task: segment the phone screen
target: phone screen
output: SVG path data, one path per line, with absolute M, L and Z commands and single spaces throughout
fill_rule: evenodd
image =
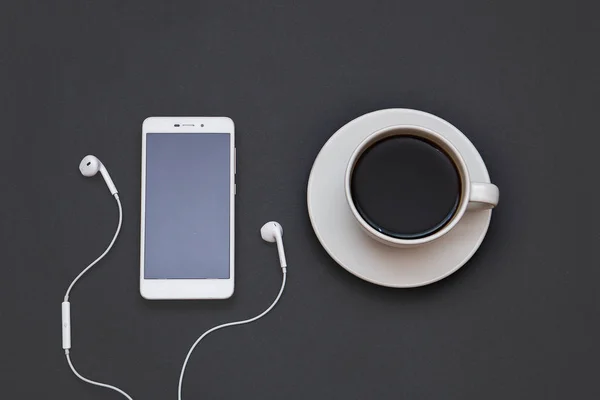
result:
M 144 279 L 228 279 L 230 275 L 230 164 L 231 135 L 227 133 L 146 133 L 146 163 L 144 253 Z

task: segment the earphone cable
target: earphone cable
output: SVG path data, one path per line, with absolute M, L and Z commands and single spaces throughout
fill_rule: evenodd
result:
M 69 350 L 65 350 L 66 358 L 69 365 L 72 371 L 76 376 L 76 377 L 85 382 L 92 385 L 102 387 L 113 390 L 121 394 L 129 400 L 134 400 L 127 393 L 117 387 L 110 385 L 91 380 L 80 375 L 74 367 L 71 361 L 70 357 Z
M 119 234 L 122 225 L 123 215 L 122 206 L 118 194 L 115 192 L 114 197 L 117 203 L 119 212 L 119 218 L 116 231 L 111 241 L 105 251 L 82 271 L 72 282 L 68 288 L 64 298 L 64 302 L 68 303 L 70 292 L 79 279 L 101 260 L 103 259 L 113 246 Z M 75 376 L 81 380 L 89 384 L 110 389 L 115 391 L 121 394 L 129 400 L 133 400 L 131 396 L 130 396 L 122 390 L 114 386 L 91 380 L 79 374 L 73 365 L 70 356 L 70 338 L 68 348 L 65 348 L 65 355 L 70 368 Z
M 248 324 L 258 320 L 271 311 L 279 301 L 283 293 L 286 284 L 287 268 L 282 268 L 283 276 L 281 288 L 277 296 L 271 305 L 264 311 L 260 314 L 252 318 L 244 320 L 222 324 L 208 330 L 200 336 L 192 346 L 188 352 L 183 364 L 180 375 L 178 389 L 178 400 L 182 400 L 182 388 L 183 380 L 186 368 L 191 355 L 198 344 L 207 336 L 211 333 L 224 328 L 234 326 Z
M 119 219 L 117 228 L 115 233 L 111 241 L 108 246 L 103 253 L 84 269 L 72 282 L 68 288 L 63 301 L 67 302 L 71 291 L 74 286 L 84 274 L 85 274 L 95 265 L 106 256 L 113 246 L 120 232 L 121 227 L 123 218 L 122 206 L 119 198 L 118 194 L 115 194 L 114 197 L 117 203 L 119 212 Z

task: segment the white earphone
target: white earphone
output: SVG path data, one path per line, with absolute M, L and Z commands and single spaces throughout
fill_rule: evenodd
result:
M 73 373 L 84 382 L 113 390 L 121 394 L 129 400 L 133 398 L 122 390 L 114 386 L 91 380 L 80 375 L 74 367 L 70 359 L 71 337 L 70 305 L 69 296 L 72 289 L 81 277 L 107 254 L 113 246 L 120 232 L 123 216 L 122 208 L 117 190 L 107 170 L 99 159 L 92 155 L 87 155 L 80 163 L 79 168 L 82 174 L 87 177 L 95 176 L 99 171 L 104 179 L 109 190 L 117 202 L 119 214 L 117 229 L 110 243 L 103 253 L 83 270 L 72 282 L 66 292 L 62 306 L 62 341 L 67 361 Z M 261 237 L 266 241 L 277 244 L 279 259 L 283 274 L 282 284 L 279 293 L 271 305 L 259 315 L 249 319 L 223 324 L 210 329 L 200 336 L 191 347 L 184 361 L 180 375 L 178 391 L 178 399 L 182 400 L 182 386 L 185 370 L 189 359 L 193 351 L 200 341 L 210 333 L 223 328 L 251 323 L 263 317 L 275 307 L 282 295 L 286 284 L 287 264 L 283 244 L 283 227 L 275 221 L 269 221 L 260 230 Z
M 80 171 L 84 176 L 89 177 L 95 176 L 99 171 L 107 184 L 109 190 L 113 196 L 118 193 L 118 192 L 108 172 L 100 160 L 96 157 L 92 155 L 87 155 L 81 160 L 79 167 Z
M 262 239 L 271 243 L 276 242 L 278 250 L 280 263 L 283 275 L 281 288 L 275 299 L 269 307 L 257 316 L 244 320 L 227 323 L 211 328 L 202 334 L 191 347 L 185 359 L 181 370 L 178 389 L 178 400 L 182 400 L 182 386 L 186 367 L 190 357 L 195 348 L 206 336 L 215 331 L 228 327 L 248 324 L 256 321 L 264 316 L 273 309 L 280 299 L 285 288 L 287 275 L 287 265 L 283 243 L 283 228 L 278 222 L 270 221 L 265 224 L 261 227 L 260 232 Z
M 62 343 L 65 353 L 67 361 L 72 371 L 77 377 L 83 381 L 93 385 L 107 388 L 115 391 L 121 394 L 130 400 L 133 400 L 129 395 L 122 390 L 114 386 L 91 380 L 80 375 L 72 364 L 70 356 L 71 342 L 71 331 L 70 308 L 69 296 L 72 289 L 82 276 L 101 260 L 110 250 L 113 246 L 119 234 L 121 228 L 123 216 L 122 208 L 116 187 L 113 182 L 107 170 L 98 158 L 92 155 L 88 155 L 84 157 L 79 166 L 82 175 L 89 177 L 95 176 L 99 171 L 104 179 L 109 190 L 117 202 L 119 215 L 116 231 L 111 241 L 103 253 L 84 269 L 72 282 L 67 289 L 62 306 Z
M 283 228 L 279 223 L 274 221 L 270 221 L 263 225 L 260 231 L 262 239 L 268 242 L 276 242 L 278 250 L 280 262 L 282 268 L 286 268 L 287 266 L 285 254 L 283 244 Z

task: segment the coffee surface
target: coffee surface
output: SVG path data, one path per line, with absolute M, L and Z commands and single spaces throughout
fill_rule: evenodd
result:
M 354 203 L 362 217 L 375 229 L 387 235 L 402 239 L 414 239 L 430 235 L 443 228 L 456 212 L 460 200 L 461 184 L 459 173 L 453 162 L 447 154 L 435 144 L 415 136 L 392 136 L 375 143 L 363 153 L 355 165 L 351 180 L 351 190 Z

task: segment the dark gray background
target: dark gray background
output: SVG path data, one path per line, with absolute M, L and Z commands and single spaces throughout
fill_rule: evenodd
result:
M 514 1 L 321 1 L 311 5 L 290 1 L 92 1 L 34 2 L 19 0 L 0 5 L 1 224 L 0 331 L 3 370 L 0 376 L 2 398 L 119 399 L 119 395 L 78 382 L 68 369 L 60 344 L 60 304 L 69 281 L 104 249 L 116 225 L 116 207 L 101 179 L 83 179 L 76 166 L 88 152 L 97 155 L 107 166 L 122 196 L 126 223 L 113 252 L 72 291 L 73 360 L 83 374 L 118 385 L 138 399 L 175 399 L 178 375 L 186 351 L 198 335 L 215 324 L 254 315 L 272 302 L 281 281 L 275 249 L 261 241 L 257 231 L 264 222 L 274 218 L 283 224 L 290 268 L 288 290 L 274 313 L 255 325 L 222 331 L 208 338 L 193 355 L 185 383 L 185 398 L 236 399 L 508 399 L 600 398 L 597 361 L 600 354 L 598 225 L 598 138 L 597 107 L 600 96 L 597 13 L 582 2 Z M 388 290 L 359 280 L 332 262 L 313 235 L 305 205 L 306 184 L 311 165 L 321 146 L 341 125 L 366 112 L 389 107 L 410 107 L 434 113 L 458 126 L 478 147 L 502 196 L 486 239 L 476 256 L 460 271 L 442 282 L 416 290 Z M 138 293 L 141 121 L 151 115 L 227 115 L 236 122 L 238 155 L 237 239 L 237 292 L 229 301 L 147 302 Z

